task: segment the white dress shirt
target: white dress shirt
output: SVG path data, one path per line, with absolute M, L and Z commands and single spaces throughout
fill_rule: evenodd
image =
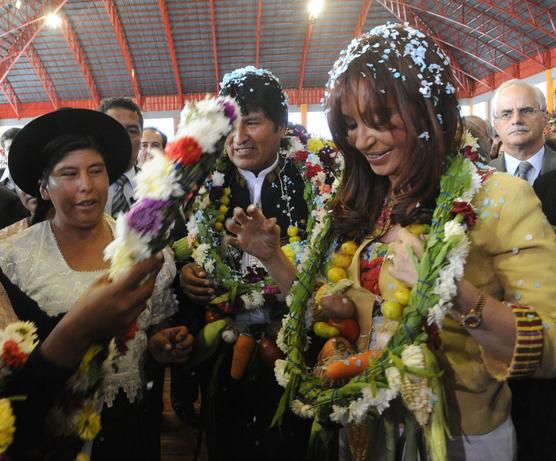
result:
M 526 160 L 528 162 L 533 166 L 527 173 L 527 181 L 532 185 L 541 172 L 545 149 L 544 144 L 535 154 Z M 511 154 L 504 153 L 504 159 L 507 172 L 515 177 L 517 174 L 517 170 L 519 165 L 522 161 L 510 155 Z
M 275 168 L 280 158 L 277 155 L 275 162 L 270 166 L 263 170 L 257 175 L 250 171 L 238 168 L 238 170 L 247 183 L 247 187 L 250 195 L 250 203 L 257 205 L 258 209 L 262 208 L 261 198 L 262 188 L 267 175 Z M 268 323 L 270 318 L 267 310 L 263 308 L 257 309 L 237 314 L 235 320 L 236 324 L 243 326 L 254 324 Z M 265 268 L 258 259 L 248 253 L 244 252 L 242 258 L 241 265 L 244 270 L 248 267 L 257 266 Z

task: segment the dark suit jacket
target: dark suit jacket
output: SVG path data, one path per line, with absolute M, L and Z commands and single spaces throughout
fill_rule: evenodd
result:
M 20 202 L 20 201 L 17 195 L 4 186 L 0 186 L 0 228 L 6 227 L 30 215 Z
M 552 226 L 556 226 L 556 170 L 553 170 L 537 178 L 533 186 L 535 191 L 541 202 L 543 210 L 549 221 Z
M 556 152 L 547 145 L 545 143 L 545 152 L 542 165 L 541 171 L 539 176 L 537 180 L 543 175 L 551 171 L 556 170 Z M 498 157 L 490 162 L 489 165 L 493 167 L 498 171 L 507 172 L 505 164 L 504 156 L 501 152 Z

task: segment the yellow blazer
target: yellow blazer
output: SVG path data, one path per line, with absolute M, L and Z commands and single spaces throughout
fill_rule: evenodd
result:
M 470 232 L 471 248 L 466 264 L 464 278 L 478 288 L 498 300 L 532 307 L 542 320 L 544 330 L 542 358 L 533 376 L 556 377 L 556 258 L 556 238 L 542 211 L 540 202 L 527 182 L 504 173 L 494 173 L 484 183 L 472 202 L 477 212 L 477 220 Z M 442 345 L 437 357 L 443 370 L 448 412 L 448 423 L 452 434 L 484 434 L 494 429 L 508 418 L 511 404 L 511 393 L 505 381 L 511 374 L 511 368 L 486 356 L 480 346 L 458 322 L 447 315 L 440 335 Z M 364 340 L 372 327 L 372 318 L 370 314 L 375 296 L 359 284 L 360 253 L 370 243 L 368 238 L 359 248 L 348 271 L 355 284 L 345 293 L 356 303 Z M 392 285 L 388 270 L 381 270 L 379 282 L 383 295 Z M 383 269 L 389 264 L 386 260 Z

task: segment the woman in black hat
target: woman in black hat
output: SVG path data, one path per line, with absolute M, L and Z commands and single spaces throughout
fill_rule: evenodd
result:
M 11 149 L 10 170 L 18 188 L 40 199 L 36 216 L 46 216 L 48 211 L 49 219 L 38 223 L 0 244 L 0 266 L 8 279 L 39 305 L 37 314 L 53 327 L 81 294 L 100 276 L 104 275 L 110 264 L 103 259 L 103 251 L 112 240 L 115 223 L 104 211 L 109 183 L 114 181 L 126 170 L 131 153 L 131 144 L 125 129 L 115 120 L 102 113 L 79 109 L 65 109 L 42 116 L 26 125 L 14 140 Z M 177 307 L 169 287 L 175 275 L 175 268 L 170 251 L 164 251 L 165 262 L 160 272 L 151 298 L 137 320 L 137 331 L 125 339 L 125 353 L 115 357 L 104 379 L 100 395 L 103 406 L 101 431 L 94 442 L 91 459 L 153 459 L 145 440 L 150 438 L 143 433 L 141 397 L 144 385 L 141 365 L 149 340 L 152 345 L 168 344 L 168 348 L 150 347 L 156 359 L 165 362 L 186 360 L 192 340 L 184 326 L 161 330 L 148 339 L 148 331 L 174 313 Z

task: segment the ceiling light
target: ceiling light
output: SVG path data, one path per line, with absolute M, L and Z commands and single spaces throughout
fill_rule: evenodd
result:
M 48 13 L 45 18 L 45 22 L 47 26 L 53 29 L 58 28 L 61 26 L 62 19 L 61 18 L 57 13 L 51 12 L 53 13 Z
M 308 7 L 309 17 L 312 21 L 313 20 L 317 19 L 324 6 L 324 0 L 310 0 Z
M 22 5 L 22 4 L 21 0 L 16 0 L 15 3 L 15 7 L 16 9 L 20 9 Z

